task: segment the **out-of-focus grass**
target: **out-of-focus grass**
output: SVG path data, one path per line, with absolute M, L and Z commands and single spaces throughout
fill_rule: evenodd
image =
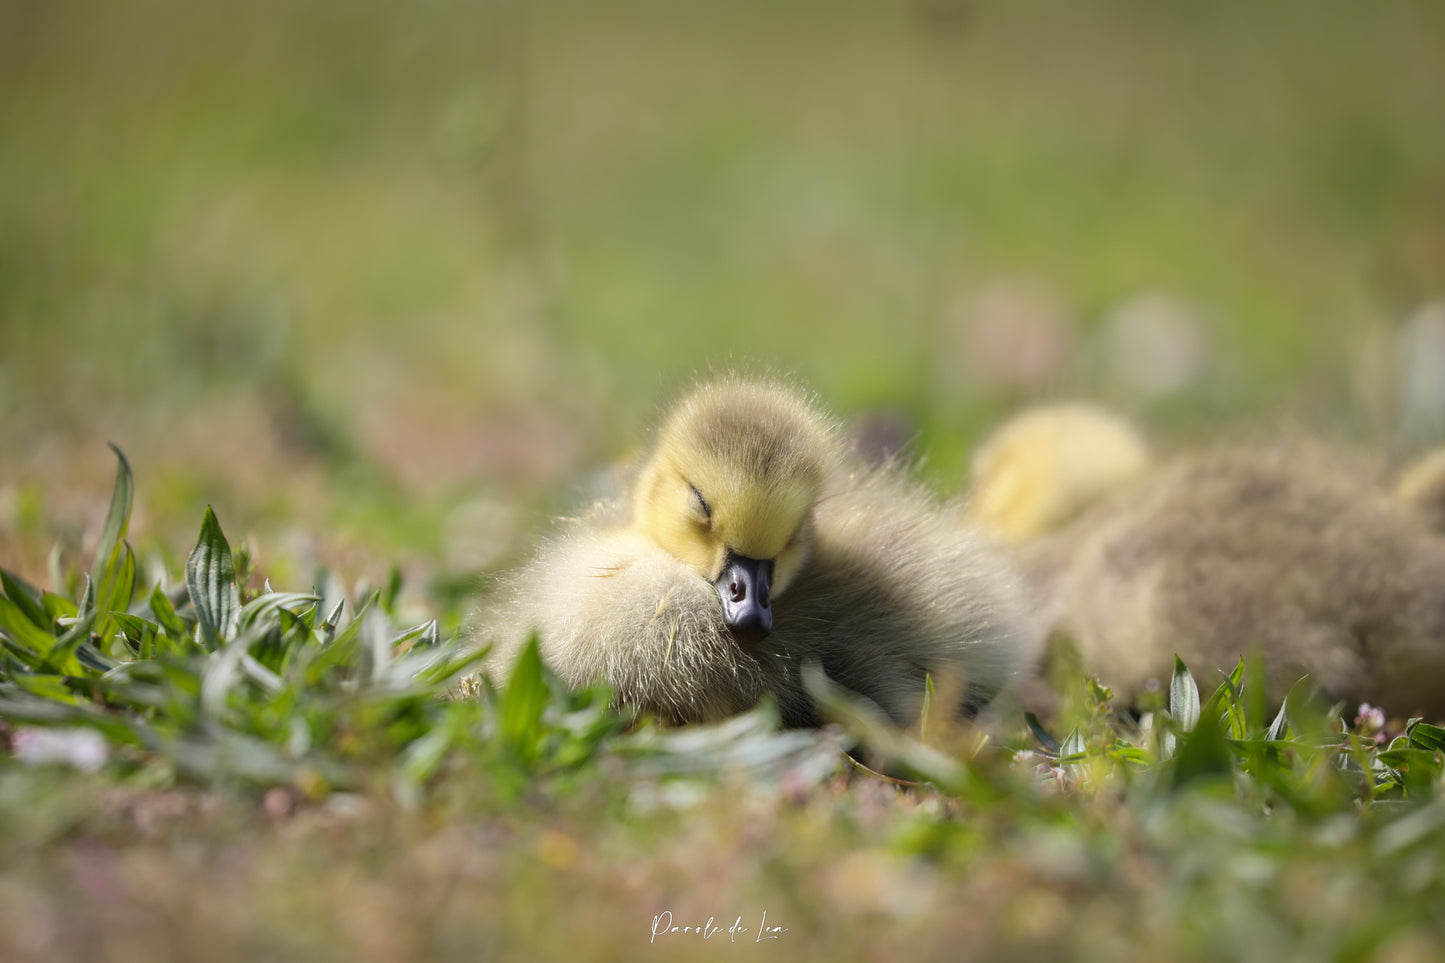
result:
M 443 556 L 447 511 L 472 495 L 545 503 L 588 466 L 634 443 L 660 398 L 694 373 L 744 360 L 799 374 L 844 412 L 883 408 L 905 413 L 939 482 L 957 485 L 966 446 L 993 415 L 1025 396 L 1088 390 L 1192 428 L 1229 415 L 1299 411 L 1389 440 L 1394 423 L 1358 390 L 1362 335 L 1398 321 L 1445 286 L 1445 139 L 1439 120 L 1441 14 L 1428 4 L 1369 11 L 1344 2 L 1149 10 L 1130 4 L 911 3 L 672 6 L 658 3 L 284 4 L 266 0 L 234 13 L 154 0 L 106 9 L 11 3 L 0 8 L 0 390 L 6 491 L 43 479 L 46 497 L 96 484 L 107 474 L 99 439 L 120 441 L 167 494 L 154 508 L 176 539 L 207 500 L 264 534 L 298 515 L 347 522 L 353 541 Z M 1158 290 L 1199 317 L 1213 365 L 1184 393 L 1140 398 L 1117 381 L 1098 328 L 1123 301 Z M 980 295 L 1008 278 L 1032 283 L 1063 319 L 1057 362 L 1012 383 L 967 333 Z M 1038 307 L 1005 298 L 994 327 L 1026 326 Z
M 1405 431 L 1388 348 L 1400 321 L 1445 290 L 1444 12 L 1429 3 L 1366 8 L 1342 0 L 1156 8 L 1130 2 L 797 4 L 257 2 L 229 12 L 168 0 L 111 5 L 0 3 L 0 564 L 48 587 L 52 541 L 84 569 L 104 526 L 109 438 L 127 449 L 141 476 L 134 532 L 143 592 L 180 567 L 206 503 L 279 587 L 308 589 L 318 564 L 379 586 L 396 565 L 408 575 L 392 613 L 457 622 L 460 586 L 522 548 L 540 508 L 573 499 L 588 470 L 634 445 L 660 399 L 697 372 L 737 363 L 797 372 L 843 413 L 893 415 L 939 485 L 957 486 L 969 445 L 989 419 L 1024 399 L 1079 391 L 1107 398 L 1181 434 L 1284 413 L 1392 446 Z M 647 943 L 652 915 L 778 921 L 790 953 L 872 959 L 910 946 L 917 957 L 1420 959 L 1438 945 L 1442 836 L 1437 748 L 1364 746 L 1365 733 L 1316 732 L 1271 785 L 1252 755 L 1204 756 L 1229 778 L 1161 789 L 1156 745 L 1082 687 L 1073 711 L 1085 762 L 1040 759 L 1046 779 L 964 733 L 943 747 L 972 766 L 972 787 L 903 790 L 866 774 L 676 775 L 633 733 L 534 782 L 499 776 L 483 733 L 462 726 L 424 792 L 388 778 L 434 720 L 482 722 L 410 688 L 378 698 L 401 713 L 362 759 L 344 738 L 304 747 L 339 768 L 336 786 L 186 769 L 177 742 L 130 745 L 92 777 L 0 760 L 0 956 L 364 958 L 693 954 L 695 942 Z M 1195 323 L 1203 369 L 1165 392 L 1130 382 L 1117 333 L 1120 307 L 1154 291 Z M 317 691 L 279 698 L 251 679 L 237 688 L 231 717 L 292 763 L 282 721 L 328 726 L 376 709 L 330 706 L 356 669 L 343 659 Z M 175 639 L 171 714 L 147 714 L 134 687 L 95 709 L 179 739 L 207 656 Z

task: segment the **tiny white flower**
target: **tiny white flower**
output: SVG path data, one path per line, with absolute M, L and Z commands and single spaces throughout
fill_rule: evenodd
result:
M 85 772 L 97 772 L 108 760 L 108 747 L 104 737 L 94 730 L 79 728 L 65 728 L 51 729 L 36 727 L 21 727 L 13 733 L 14 756 L 19 760 L 32 765 L 56 764 L 67 765 Z

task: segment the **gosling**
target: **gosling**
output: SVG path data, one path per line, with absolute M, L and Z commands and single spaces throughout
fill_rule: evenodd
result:
M 1445 540 L 1425 523 L 1425 475 L 1393 492 L 1374 461 L 1318 442 L 1297 441 L 1226 446 L 1168 459 L 1100 489 L 1050 493 L 1050 500 L 1085 504 L 1077 519 L 1016 539 L 1015 556 L 1040 594 L 1046 629 L 1075 643 L 1089 668 L 1127 695 L 1137 695 L 1151 679 L 1166 679 L 1176 652 L 1200 677 L 1231 668 L 1247 650 L 1258 649 L 1275 695 L 1305 673 L 1333 698 L 1382 705 L 1398 713 L 1418 711 L 1445 717 Z M 1106 451 L 1123 429 L 1115 425 L 1095 449 L 1081 433 L 1072 442 L 1083 450 Z M 1070 488 L 1074 476 L 1066 471 L 1029 482 Z M 975 501 L 987 503 L 987 492 L 976 492 Z
M 973 494 L 966 504 L 970 520 L 992 532 L 999 540 L 1010 543 L 1025 541 L 1064 526 L 1101 499 L 1142 476 L 1154 462 L 1147 440 L 1132 424 L 1106 410 L 1085 403 L 1069 402 L 1045 405 L 1024 411 L 997 429 L 973 455 L 971 467 Z
M 896 466 L 865 470 L 851 460 L 838 427 L 804 394 L 786 386 L 731 376 L 697 387 L 667 417 L 627 497 L 598 504 L 545 540 L 530 562 L 506 579 L 498 598 L 481 614 L 480 638 L 495 645 L 488 661 L 493 674 L 505 673 L 535 631 L 544 660 L 572 687 L 605 681 L 621 702 L 675 724 L 715 720 L 749 708 L 767 693 L 776 700 L 786 726 L 813 726 L 821 721 L 800 679 L 803 665 L 816 661 L 834 682 L 874 702 L 895 724 L 906 725 L 918 718 L 928 676 L 957 685 L 959 712 L 974 712 L 1033 660 L 1037 646 L 1026 598 L 1008 567 L 956 514 L 940 507 Z
M 1395 496 L 1404 504 L 1419 513 L 1430 529 L 1445 536 L 1445 446 L 1428 452 L 1407 466 L 1400 474 L 1394 485 Z

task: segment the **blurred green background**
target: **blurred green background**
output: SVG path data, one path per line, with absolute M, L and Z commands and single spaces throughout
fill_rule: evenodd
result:
M 256 2 L 232 8 L 165 0 L 102 4 L 0 1 L 0 558 L 39 579 L 57 528 L 75 549 L 99 527 L 113 466 L 106 439 L 129 453 L 139 482 L 137 527 L 183 552 L 207 502 L 274 567 L 303 581 L 316 557 L 364 578 L 394 559 L 455 587 L 519 550 L 545 511 L 575 501 L 592 471 L 638 442 L 661 402 L 698 373 L 732 365 L 796 373 L 842 414 L 866 417 L 882 437 L 907 438 L 941 488 L 963 484 L 968 446 L 1002 413 L 1033 398 L 1096 396 L 1185 438 L 1243 420 L 1299 419 L 1395 450 L 1435 440 L 1445 384 L 1445 6 L 1430 2 L 1143 3 L 827 2 Z

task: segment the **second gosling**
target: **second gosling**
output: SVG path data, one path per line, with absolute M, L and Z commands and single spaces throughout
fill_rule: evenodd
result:
M 1445 718 L 1445 539 L 1431 525 L 1441 472 L 1425 461 L 1393 491 L 1374 460 L 1318 442 L 1299 440 L 1220 446 L 1163 460 L 1151 459 L 1144 448 L 1120 458 L 1114 444 L 1132 430 L 1120 422 L 1095 436 L 1080 431 L 1073 441 L 1093 459 L 1128 468 L 1106 486 L 1076 486 L 1074 470 L 1058 470 L 1023 482 L 1009 478 L 1009 490 L 1062 489 L 1044 496 L 1044 504 L 1071 503 L 1083 506 L 1075 520 L 1023 532 L 998 525 L 1015 537 L 1014 553 L 1042 600 L 1047 628 L 1076 643 L 1088 667 L 1127 694 L 1137 694 L 1149 679 L 1167 679 L 1176 652 L 1201 679 L 1231 668 L 1246 651 L 1259 650 L 1277 696 L 1304 673 L 1334 698 Z M 1017 446 L 1052 449 L 1051 436 L 1018 431 L 1020 422 L 1000 432 Z M 1000 475 L 984 471 L 977 479 L 976 504 L 989 505 L 986 488 Z M 1029 515 L 1017 510 L 983 520 L 990 525 Z M 1034 466 L 1038 459 L 1014 458 L 1011 465 Z

